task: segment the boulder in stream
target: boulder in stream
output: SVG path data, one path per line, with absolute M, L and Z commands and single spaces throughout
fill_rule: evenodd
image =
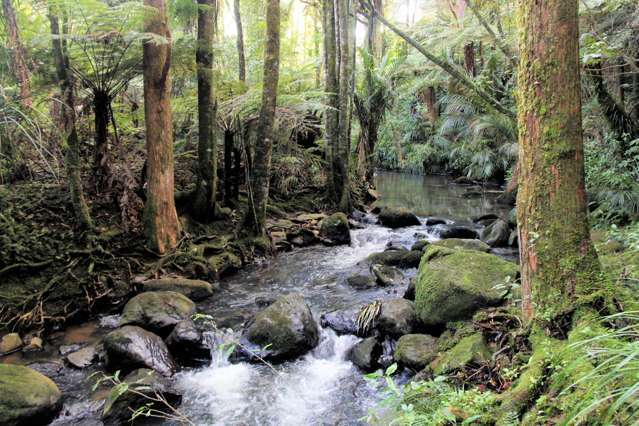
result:
M 433 242 L 432 244 L 436 246 L 448 248 L 453 249 L 474 250 L 484 252 L 490 252 L 490 246 L 484 242 L 480 240 L 476 239 L 466 239 L 452 238 Z
M 311 312 L 302 295 L 298 293 L 294 293 L 280 297 L 271 305 L 257 314 L 243 334 L 242 341 L 248 356 L 254 354 L 270 361 L 283 361 L 302 355 L 315 347 L 319 341 L 319 328 Z
M 320 223 L 320 236 L 325 244 L 334 245 L 350 244 L 351 240 L 349 223 L 347 216 L 343 213 L 335 213 L 323 219 Z
M 394 359 L 402 365 L 418 371 L 424 368 L 437 357 L 438 352 L 437 339 L 432 336 L 424 334 L 407 334 L 400 337 L 395 348 Z
M 508 280 L 515 279 L 518 273 L 518 268 L 516 264 L 502 259 L 495 255 L 471 250 L 452 250 L 432 245 L 424 254 L 425 260 L 420 266 L 416 280 L 416 292 L 415 303 L 418 316 L 425 325 L 431 326 L 444 324 L 448 322 L 468 318 L 480 308 L 499 305 L 508 290 L 504 286 Z
M 413 333 L 418 324 L 414 303 L 404 298 L 400 298 L 383 301 L 379 315 L 376 321 L 376 326 L 382 335 L 394 337 L 398 337 L 407 334 Z
M 375 264 L 371 266 L 371 271 L 374 275 L 377 283 L 381 286 L 397 286 L 402 284 L 404 277 L 400 270 L 392 266 L 387 266 L 380 264 Z
M 357 322 L 358 308 L 348 308 L 350 309 L 337 310 L 322 314 L 320 320 L 322 327 L 331 329 L 339 335 L 351 334 L 355 336 L 358 332 Z
M 145 292 L 156 291 L 171 291 L 179 293 L 194 301 L 200 301 L 212 296 L 219 288 L 218 284 L 214 285 L 206 281 L 174 277 L 167 277 L 167 278 L 148 280 L 143 282 L 142 285 Z
M 185 320 L 178 323 L 166 340 L 167 345 L 171 354 L 181 365 L 194 366 L 199 366 L 207 364 L 211 359 L 211 349 L 206 342 L 203 330 L 191 320 Z
M 75 368 L 82 369 L 87 367 L 93 364 L 98 358 L 98 350 L 97 345 L 91 344 L 80 349 L 67 354 L 66 356 L 66 360 L 68 364 Z
M 510 234 L 510 230 L 509 226 L 507 222 L 501 219 L 497 219 L 481 231 L 481 240 L 487 244 L 492 247 L 503 247 L 507 246 Z
M 348 277 L 346 281 L 348 285 L 357 290 L 368 289 L 376 287 L 376 283 L 372 276 L 368 275 L 355 275 Z
M 123 393 L 118 392 L 114 387 L 105 401 L 102 414 L 102 420 L 105 426 L 117 426 L 127 424 L 148 424 L 148 418 L 143 415 L 131 422 L 133 410 L 146 406 L 150 409 L 166 412 L 171 412 L 170 408 L 164 403 L 156 400 L 158 394 L 174 408 L 181 403 L 182 397 L 174 390 L 173 385 L 168 379 L 158 374 L 153 370 L 143 368 L 135 370 L 124 378 L 123 383 L 127 384 L 129 390 Z
M 353 346 L 348 355 L 349 360 L 359 368 L 365 372 L 370 372 L 374 371 L 380 367 L 379 359 L 383 351 L 382 346 L 376 336 L 372 336 L 362 340 Z
M 383 226 L 395 229 L 397 228 L 420 225 L 421 223 L 415 214 L 404 208 L 400 208 L 384 207 L 380 212 L 378 218 L 380 222 Z
M 444 225 L 440 233 L 440 238 L 443 239 L 455 238 L 464 239 L 477 239 L 479 236 L 476 230 L 469 226 L 462 225 L 458 224 L 454 224 L 450 225 Z
M 393 250 L 389 250 L 382 252 L 372 254 L 368 257 L 368 261 L 372 264 L 380 264 L 402 268 L 414 268 L 418 267 L 422 256 L 422 252 L 416 250 L 397 249 Z
M 175 372 L 176 366 L 174 361 L 164 341 L 158 336 L 137 326 L 124 326 L 113 331 L 106 335 L 103 342 L 106 355 L 106 367 L 111 371 L 121 370 L 124 374 L 138 368 L 150 368 L 165 376 L 170 376 Z
M 188 319 L 196 312 L 195 304 L 188 298 L 182 294 L 171 291 L 156 291 L 152 292 L 144 292 L 132 298 L 125 306 L 120 321 L 120 326 L 129 325 L 135 325 L 157 333 L 163 336 L 167 336 L 178 322 Z
M 60 390 L 52 380 L 37 371 L 27 367 L 9 364 L 0 364 L 0 424 L 7 426 L 36 426 L 48 424 L 58 413 L 62 406 L 62 399 Z

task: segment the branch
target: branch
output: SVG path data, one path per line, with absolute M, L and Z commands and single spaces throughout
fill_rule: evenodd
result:
M 472 0 L 466 0 L 466 4 L 471 10 L 473 14 L 491 37 L 497 46 L 508 59 L 513 69 L 517 69 L 518 64 L 513 53 L 510 50 L 509 46 L 499 37 L 495 33 L 492 29 L 489 24 L 481 15 Z

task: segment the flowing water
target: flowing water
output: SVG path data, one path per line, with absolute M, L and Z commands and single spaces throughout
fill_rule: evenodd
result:
M 177 385 L 183 394 L 182 410 L 198 425 L 354 425 L 365 423 L 362 419 L 379 398 L 379 391 L 374 383 L 369 383 L 347 358 L 349 350 L 359 340 L 354 336 L 338 336 L 331 330 L 323 329 L 319 346 L 303 357 L 274 367 L 261 364 L 229 363 L 219 350 L 209 367 L 182 370 L 177 376 Z M 437 239 L 437 229 L 421 226 L 392 230 L 373 224 L 374 217 L 369 215 L 363 221 L 363 229 L 353 230 L 351 246 L 332 247 L 314 246 L 282 254 L 266 263 L 253 266 L 222 281 L 221 290 L 213 298 L 198 305 L 198 311 L 211 315 L 217 322 L 218 327 L 239 330 L 242 323 L 260 309 L 256 301 L 272 300 L 281 294 L 301 291 L 317 319 L 323 313 L 338 309 L 362 305 L 377 299 L 401 297 L 405 288 L 376 288 L 368 290 L 353 290 L 345 281 L 349 275 L 366 272 L 368 267 L 363 260 L 372 253 L 382 251 L 389 242 L 407 247 L 420 238 Z M 500 210 L 493 203 L 494 193 L 479 190 L 474 198 L 464 198 L 468 188 L 454 185 L 444 177 L 427 177 L 385 173 L 377 176 L 377 187 L 382 196 L 381 205 L 408 207 L 421 217 L 436 216 L 460 220 Z M 71 370 L 57 363 L 40 368 L 57 382 L 67 397 L 63 414 L 54 424 L 98 425 L 96 418 L 99 404 L 87 398 L 90 393 L 89 385 L 83 380 L 89 373 Z M 102 320 L 102 332 L 114 323 L 114 317 Z

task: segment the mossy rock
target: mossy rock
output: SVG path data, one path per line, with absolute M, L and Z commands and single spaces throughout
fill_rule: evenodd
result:
M 165 337 L 171 332 L 173 328 L 178 322 L 189 319 L 196 311 L 195 303 L 182 294 L 171 291 L 154 291 L 152 292 L 144 292 L 132 298 L 125 306 L 120 321 L 120 326 L 129 325 L 136 325 L 148 330 L 155 332 Z
M 172 291 L 182 294 L 192 300 L 199 301 L 212 296 L 215 291 L 219 290 L 219 285 L 214 285 L 208 282 L 201 280 L 197 280 L 175 277 L 169 277 L 165 278 L 144 281 L 142 284 L 144 291 Z
M 315 347 L 319 341 L 319 328 L 309 308 L 301 294 L 290 294 L 281 297 L 268 307 L 258 313 L 245 332 L 243 338 L 245 342 L 244 346 L 264 359 L 272 361 L 282 361 L 294 358 L 305 353 Z
M 508 223 L 501 219 L 497 219 L 481 231 L 480 239 L 487 244 L 492 247 L 503 247 L 508 246 L 508 243 L 511 231 Z
M 447 324 L 444 332 L 438 338 L 438 352 L 444 352 L 449 350 L 459 343 L 462 339 L 476 333 L 477 329 L 473 325 L 472 321 L 455 321 Z
M 350 244 L 351 240 L 350 229 L 347 216 L 343 213 L 335 213 L 323 219 L 320 223 L 320 236 L 326 244 L 335 245 Z
M 433 336 L 422 334 L 408 334 L 399 338 L 394 354 L 394 359 L 400 364 L 416 370 L 420 370 L 426 367 L 432 361 L 437 357 L 437 339 Z
M 416 241 L 413 245 L 412 244 L 411 251 L 418 251 L 423 252 L 425 249 L 430 243 L 430 241 L 424 239 Z
M 8 364 L 0 364 L 0 424 L 7 426 L 30 426 L 47 425 L 57 414 L 62 406 L 61 392 L 53 381 L 39 372 L 27 367 Z
M 421 223 L 415 214 L 404 208 L 397 208 L 385 207 L 380 211 L 378 218 L 380 222 L 383 226 L 395 229 L 397 228 L 420 225 Z
M 416 280 L 416 293 L 415 302 L 418 315 L 422 322 L 427 325 L 438 325 L 453 321 L 470 318 L 474 312 L 481 308 L 500 305 L 507 291 L 505 285 L 509 279 L 514 280 L 519 272 L 516 264 L 504 260 L 495 255 L 469 250 L 452 250 L 434 246 L 428 248 L 424 254 Z
M 373 264 L 382 264 L 388 266 L 393 266 L 401 268 L 414 268 L 418 267 L 422 256 L 422 251 L 417 251 L 401 249 L 402 250 L 388 250 L 383 252 L 371 254 L 368 258 L 368 261 Z
M 471 363 L 480 363 L 490 361 L 492 352 L 481 333 L 476 333 L 462 339 L 451 349 L 441 354 L 429 364 L 434 374 L 439 375 L 450 373 L 460 369 Z
M 470 239 L 452 238 L 450 239 L 446 239 L 433 242 L 432 244 L 441 247 L 457 250 L 461 249 L 464 250 L 474 250 L 484 252 L 490 252 L 490 246 L 484 242 L 480 240 L 474 239 Z

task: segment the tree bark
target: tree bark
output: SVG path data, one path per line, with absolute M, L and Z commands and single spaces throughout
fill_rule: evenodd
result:
M 193 206 L 194 216 L 200 220 L 208 221 L 216 217 L 217 173 L 217 147 L 215 134 L 216 112 L 215 98 L 213 87 L 213 48 L 217 7 L 217 0 L 198 0 L 198 22 L 196 59 L 198 86 L 198 160 L 197 181 Z
M 528 320 L 535 319 L 538 323 L 551 324 L 558 319 L 573 312 L 584 296 L 590 298 L 595 295 L 599 264 L 591 241 L 584 178 L 579 55 L 578 0 L 518 0 L 518 14 L 520 56 L 518 84 L 519 160 L 520 166 L 518 200 L 517 204 L 524 317 Z
M 12 70 L 19 85 L 20 89 L 20 98 L 22 106 L 26 108 L 30 108 L 32 104 L 30 85 L 30 78 L 26 58 L 26 52 L 20 38 L 15 12 L 11 0 L 2 0 L 2 5 L 6 30 L 8 39 L 8 49 L 11 53 L 11 59 Z
M 67 141 L 66 166 L 72 204 L 75 216 L 80 226 L 85 229 L 92 229 L 93 225 L 82 185 L 79 146 L 75 120 L 75 102 L 73 92 L 73 84 L 69 70 L 69 62 L 63 50 L 58 17 L 53 5 L 49 3 L 49 19 L 52 36 L 52 43 L 57 75 L 61 91 L 63 104 L 62 112 L 63 126 Z
M 339 209 L 344 212 L 350 212 L 351 207 L 349 177 L 348 173 L 350 150 L 351 88 L 353 66 L 352 61 L 351 48 L 352 28 L 350 19 L 351 1 L 345 0 L 339 4 L 338 11 L 340 53 L 339 74 L 339 141 L 333 164 L 335 170 L 336 180 L 335 187 Z
M 279 0 L 267 0 L 266 21 L 266 42 L 265 51 L 262 102 L 257 132 L 255 151 L 255 159 L 250 180 L 249 195 L 249 209 L 246 223 L 254 236 L 261 237 L 266 237 L 266 211 L 268 201 L 272 148 L 274 133 L 274 123 L 277 100 L 277 91 L 279 79 L 280 29 L 280 5 Z
M 227 207 L 231 204 L 232 196 L 233 173 L 232 168 L 233 164 L 234 142 L 234 137 L 233 133 L 230 129 L 226 129 L 224 133 L 224 169 L 223 167 L 224 175 L 224 203 Z
M 100 91 L 95 91 L 93 94 L 94 118 L 95 144 L 94 150 L 93 169 L 94 178 L 97 190 L 106 188 L 110 175 L 110 166 L 108 142 L 108 129 L 110 109 L 110 99 L 107 93 Z
M 329 199 L 335 202 L 339 200 L 336 190 L 337 178 L 335 165 L 339 140 L 339 114 L 338 110 L 339 106 L 338 102 L 339 86 L 337 75 L 337 44 L 335 6 L 334 0 L 323 0 L 324 45 L 325 57 L 325 90 L 327 94 L 326 104 L 328 108 L 325 111 L 325 134 L 326 154 L 329 170 L 329 177 L 327 180 L 327 191 Z
M 476 77 L 475 54 L 474 43 L 470 42 L 464 46 L 464 64 L 466 71 L 470 77 Z
M 180 232 L 180 225 L 175 207 L 172 121 L 170 100 L 171 84 L 170 70 L 171 56 L 171 36 L 168 25 L 166 4 L 164 0 L 144 0 L 144 6 L 156 10 L 146 18 L 144 31 L 167 39 L 165 43 L 149 42 L 143 44 L 144 89 L 147 157 L 147 187 L 144 214 L 144 225 L 148 245 L 154 250 L 162 254 L 176 246 Z
M 239 79 L 242 83 L 246 81 L 246 65 L 244 45 L 243 27 L 242 24 L 241 17 L 240 0 L 234 0 L 234 15 L 237 35 L 236 36 L 236 45 L 238 53 L 239 75 Z

